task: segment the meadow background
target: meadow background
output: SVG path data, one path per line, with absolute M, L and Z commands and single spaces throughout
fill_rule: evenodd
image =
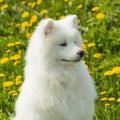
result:
M 14 103 L 21 89 L 20 87 L 23 80 L 24 56 L 28 41 L 35 27 L 41 19 L 45 18 L 45 19 L 50 17 L 56 19 L 61 19 L 65 16 L 69 14 L 77 14 L 78 18 L 79 28 L 81 33 L 83 37 L 83 48 L 85 51 L 85 57 L 83 61 L 86 65 L 90 72 L 95 82 L 96 88 L 98 93 L 98 97 L 96 101 L 96 105 L 95 120 L 120 120 L 120 1 L 118 0 L 0 0 L 0 120 L 9 120 L 14 114 Z

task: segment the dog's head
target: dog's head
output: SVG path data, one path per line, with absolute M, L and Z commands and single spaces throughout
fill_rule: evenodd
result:
M 57 21 L 50 18 L 51 19 L 42 20 L 38 26 L 35 32 L 35 35 L 32 36 L 38 38 L 38 41 L 37 46 L 40 46 L 40 54 L 42 54 L 44 58 L 45 59 L 51 62 L 51 61 L 55 63 L 55 62 L 60 63 L 68 64 L 69 63 L 74 63 L 78 62 L 83 58 L 84 54 L 84 52 L 81 47 L 82 45 L 82 39 L 80 34 L 78 30 L 77 21 L 77 16 L 75 15 L 70 15 L 64 18 L 65 19 L 59 20 Z

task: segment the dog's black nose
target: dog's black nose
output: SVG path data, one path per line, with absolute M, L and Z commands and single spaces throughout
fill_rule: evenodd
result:
M 84 55 L 84 51 L 82 50 L 80 50 L 76 53 L 82 58 Z

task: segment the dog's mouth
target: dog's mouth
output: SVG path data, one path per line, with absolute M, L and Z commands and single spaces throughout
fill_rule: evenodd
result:
M 62 61 L 69 62 L 78 62 L 82 59 L 72 60 L 62 59 Z

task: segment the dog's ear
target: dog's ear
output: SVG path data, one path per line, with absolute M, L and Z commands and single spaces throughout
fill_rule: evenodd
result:
M 48 35 L 52 30 L 54 26 L 54 21 L 52 19 L 48 19 L 46 22 L 46 24 L 44 30 L 45 35 Z
M 77 15 L 72 15 L 68 16 L 72 27 L 77 29 L 78 27 Z
M 60 21 L 76 29 L 78 29 L 78 26 L 77 15 L 69 15 L 67 16 Z

